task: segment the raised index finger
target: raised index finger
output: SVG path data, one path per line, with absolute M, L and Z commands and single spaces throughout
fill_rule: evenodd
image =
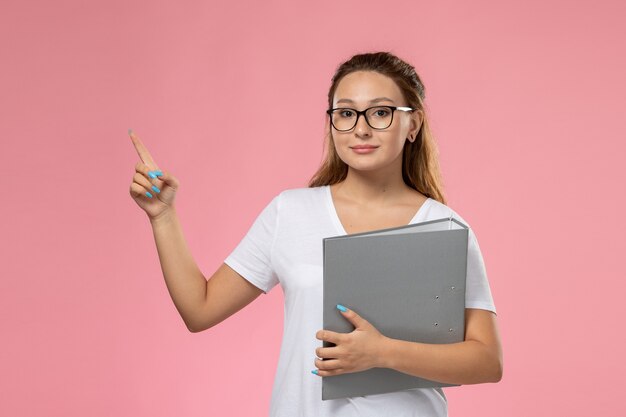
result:
M 159 169 L 156 163 L 149 152 L 145 146 L 142 142 L 133 131 L 129 129 L 129 135 L 137 152 L 143 163 L 151 168 L 155 169 Z

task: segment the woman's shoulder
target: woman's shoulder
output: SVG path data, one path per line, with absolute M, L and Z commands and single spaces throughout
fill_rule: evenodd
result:
M 470 225 L 456 210 L 449 206 L 433 198 L 429 198 L 427 201 L 428 207 L 426 220 L 432 220 L 444 218 L 447 218 L 451 216 L 467 226 L 471 229 Z
M 320 203 L 325 201 L 327 191 L 326 186 L 321 186 L 317 187 L 307 187 L 291 188 L 285 189 L 276 195 L 279 207 L 286 209 L 298 210 L 304 207 L 310 209 L 316 207 L 320 207 Z
M 291 188 L 283 190 L 279 193 L 279 197 L 283 200 L 292 201 L 302 201 L 319 200 L 323 196 L 327 186 L 321 186 L 317 187 L 307 187 Z

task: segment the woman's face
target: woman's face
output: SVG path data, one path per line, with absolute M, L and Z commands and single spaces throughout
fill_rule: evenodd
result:
M 338 156 L 349 166 L 354 169 L 367 171 L 381 169 L 397 163 L 401 170 L 403 146 L 409 136 L 415 138 L 421 124 L 420 113 L 416 111 L 412 113 L 396 110 L 393 114 L 393 119 L 391 124 L 387 129 L 379 130 L 370 127 L 363 115 L 359 116 L 356 126 L 347 131 L 338 131 L 329 125 Z M 379 73 L 371 71 L 356 71 L 345 76 L 338 84 L 333 99 L 333 108 L 347 107 L 361 111 L 367 108 L 380 105 L 401 106 L 407 106 L 400 89 L 392 79 Z M 354 147 L 359 145 L 370 145 L 375 148 L 369 152 L 358 152 Z

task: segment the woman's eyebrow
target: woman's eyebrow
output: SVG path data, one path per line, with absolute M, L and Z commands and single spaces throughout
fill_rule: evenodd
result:
M 394 102 L 392 99 L 385 97 L 380 97 L 369 101 L 369 103 L 375 103 L 383 101 L 389 101 L 393 103 Z M 354 103 L 354 101 L 346 98 L 343 98 L 339 100 L 338 99 L 337 103 L 345 102 L 350 103 Z

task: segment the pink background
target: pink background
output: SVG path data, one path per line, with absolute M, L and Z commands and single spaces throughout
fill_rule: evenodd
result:
M 414 64 L 425 84 L 429 116 L 438 142 L 449 205 L 467 219 L 478 235 L 498 313 L 505 363 L 502 382 L 446 389 L 451 416 L 624 416 L 622 396 L 626 366 L 623 358 L 624 280 L 624 181 L 626 82 L 624 7 L 620 1 L 493 1 L 453 2 L 381 1 L 251 2 L 3 1 L 0 12 L 0 139 L 1 208 L 0 287 L 3 328 L 0 414 L 10 416 L 168 416 L 267 415 L 282 331 L 283 293 L 279 286 L 210 331 L 195 334 L 188 332 L 165 288 L 149 221 L 128 194 L 137 156 L 125 131 L 133 127 L 162 167 L 173 172 L 182 183 L 176 199 L 187 241 L 201 270 L 210 278 L 274 194 L 288 188 L 303 187 L 321 162 L 327 91 L 336 66 L 355 53 L 387 49 Z

